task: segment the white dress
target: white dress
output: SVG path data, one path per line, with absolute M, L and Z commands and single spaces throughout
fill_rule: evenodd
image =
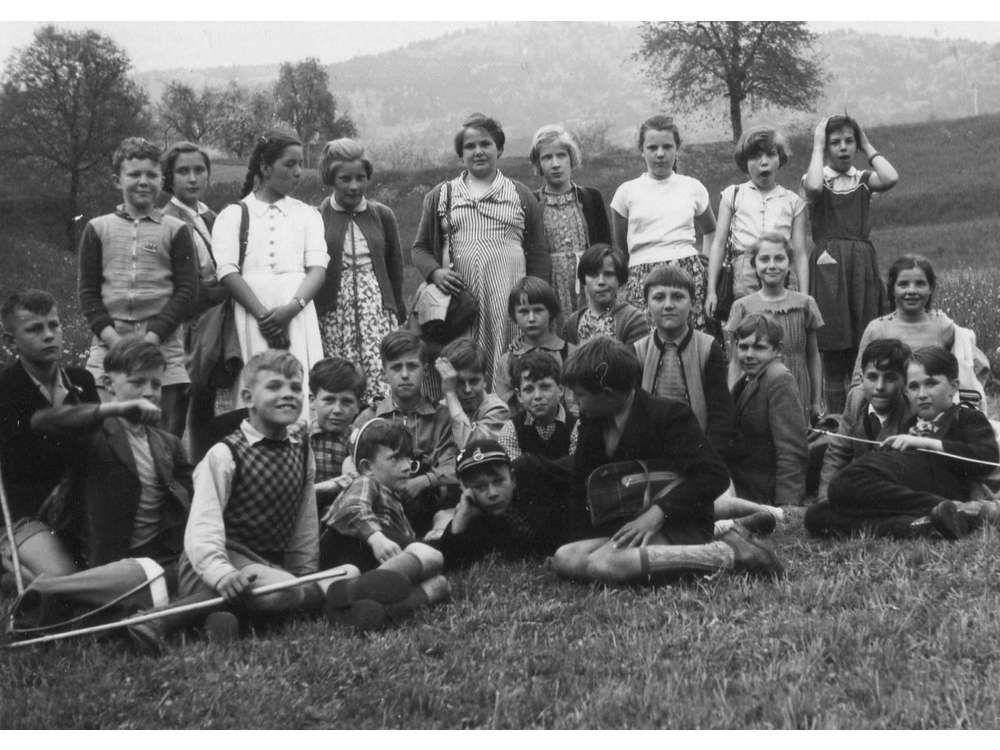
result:
M 322 220 L 317 210 L 293 198 L 286 197 L 273 204 L 264 203 L 251 194 L 241 200 L 248 206 L 250 220 L 246 255 L 241 275 L 262 304 L 268 309 L 289 303 L 298 291 L 309 267 L 326 267 L 329 261 Z M 290 351 L 303 363 L 303 388 L 308 394 L 308 374 L 312 366 L 324 356 L 317 315 L 314 304 L 310 301 L 306 308 L 292 319 L 288 328 Z M 229 274 L 238 272 L 240 213 L 239 205 L 231 205 L 220 213 L 213 228 L 212 242 L 220 280 Z M 258 327 L 256 319 L 237 303 L 235 319 L 244 363 L 253 355 L 270 348 Z M 303 417 L 308 416 L 308 402 L 304 401 Z

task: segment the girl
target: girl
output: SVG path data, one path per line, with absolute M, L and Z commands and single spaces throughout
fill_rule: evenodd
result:
M 212 237 L 220 281 L 235 299 L 235 319 L 244 362 L 257 353 L 274 348 L 288 349 L 303 365 L 303 388 L 308 391 L 308 371 L 322 356 L 322 345 L 315 306 L 312 301 L 323 284 L 329 258 L 323 236 L 323 223 L 317 211 L 290 196 L 301 179 L 303 156 L 301 143 L 292 136 L 271 130 L 260 137 L 251 154 L 240 202 L 223 210 L 216 221 Z M 243 266 L 239 267 L 239 242 L 242 214 L 245 209 L 249 218 L 248 242 Z M 308 413 L 308 405 L 303 398 L 302 417 Z
M 777 173 L 787 162 L 790 152 L 785 138 L 772 128 L 757 126 L 743 133 L 736 147 L 735 160 L 740 170 L 750 176 L 750 180 L 740 185 L 731 185 L 722 191 L 717 228 L 712 245 L 707 279 L 706 315 L 714 317 L 719 293 L 717 286 L 728 243 L 731 239 L 732 251 L 734 300 L 759 290 L 759 283 L 749 257 L 750 246 L 765 232 L 777 232 L 789 239 L 792 247 L 793 289 L 808 290 L 808 256 L 805 249 L 806 216 L 805 203 L 799 196 L 776 183 Z
M 319 320 L 325 355 L 343 357 L 357 362 L 368 380 L 363 399 L 371 405 L 386 395 L 378 344 L 383 337 L 403 323 L 405 308 L 402 295 L 403 262 L 396 218 L 392 210 L 380 203 L 365 198 L 366 189 L 373 172 L 373 166 L 359 141 L 344 138 L 326 143 L 318 169 L 325 184 L 333 187 L 333 194 L 322 202 L 320 209 L 324 224 L 327 250 L 331 260 L 325 282 L 314 300 Z
M 959 539 L 982 523 L 987 510 L 979 502 L 968 502 L 971 483 L 989 474 L 998 458 L 998 446 L 989 420 L 979 411 L 952 403 L 958 388 L 958 362 L 954 355 L 936 345 L 914 351 L 907 368 L 906 389 L 915 414 L 903 425 L 904 431 L 885 440 L 881 450 L 871 451 L 846 467 L 834 477 L 829 486 L 829 502 L 844 516 L 867 520 L 867 530 L 876 535 L 907 538 L 936 532 L 948 539 Z
M 783 331 L 784 351 L 783 360 L 795 379 L 807 423 L 811 417 L 816 418 L 822 413 L 821 364 L 817 342 L 817 330 L 825 323 L 815 302 L 809 295 L 788 289 L 791 251 L 790 241 L 779 233 L 765 233 L 751 248 L 750 261 L 759 279 L 761 290 L 735 301 L 725 330 L 731 333 L 735 332 L 745 317 L 754 313 L 768 313 L 774 316 Z M 729 380 L 731 387 L 739 378 L 738 348 L 732 346 Z
M 179 219 L 189 226 L 198 255 L 199 281 L 197 300 L 191 311 L 192 319 L 214 305 L 220 304 L 229 298 L 229 293 L 218 282 L 216 264 L 212 252 L 211 233 L 217 215 L 201 202 L 209 185 L 211 168 L 209 155 L 202 147 L 190 142 L 183 141 L 173 144 L 163 158 L 164 191 L 171 194 L 171 200 L 163 209 L 163 214 Z M 209 387 L 197 389 L 192 382 L 190 391 L 179 396 L 179 414 L 187 413 L 187 425 L 192 463 L 197 464 L 211 446 L 206 429 L 215 415 L 216 389 Z M 184 426 L 178 425 L 182 435 Z
M 658 115 L 648 119 L 640 126 L 638 144 L 647 166 L 645 175 L 619 186 L 611 203 L 614 245 L 628 252 L 628 301 L 637 305 L 643 305 L 643 281 L 654 266 L 664 262 L 676 263 L 694 279 L 697 292 L 692 311 L 692 319 L 695 329 L 706 330 L 704 305 L 707 286 L 705 269 L 698 257 L 699 251 L 696 245 L 696 225 L 704 234 L 701 252 L 707 257 L 710 252 L 716 225 L 707 190 L 699 180 L 676 173 L 676 161 L 681 142 L 678 128 L 670 117 Z
M 852 385 L 861 383 L 861 355 L 872 341 L 890 338 L 898 339 L 915 351 L 926 346 L 938 345 L 950 351 L 954 345 L 956 327 L 952 320 L 942 311 L 931 311 L 931 304 L 936 285 L 936 276 L 930 262 L 923 256 L 908 253 L 896 260 L 887 273 L 885 287 L 891 313 L 871 321 L 864 330 L 859 346 L 859 355 L 854 367 Z
M 562 310 L 572 311 L 583 305 L 576 273 L 577 262 L 585 249 L 595 243 L 611 244 L 611 231 L 603 196 L 596 188 L 578 186 L 572 182 L 572 171 L 581 166 L 581 154 L 577 143 L 562 125 L 546 125 L 539 129 L 533 137 L 529 158 L 537 174 L 545 179 L 545 185 L 534 193 L 543 206 L 542 218 L 551 261 L 551 285 L 555 289 Z
M 548 281 L 550 266 L 539 204 L 526 186 L 503 176 L 496 165 L 503 151 L 505 136 L 501 125 L 496 119 L 477 113 L 470 116 L 455 135 L 454 149 L 466 168 L 457 178 L 437 186 L 425 196 L 420 224 L 412 251 L 412 259 L 421 276 L 447 294 L 457 294 L 466 287 L 479 302 L 479 315 L 472 334 L 487 355 L 486 382 L 488 390 L 493 388 L 496 363 L 511 342 L 514 327 L 507 315 L 506 302 L 509 289 L 526 274 Z M 435 378 L 425 378 L 426 394 L 440 399 L 440 385 Z
M 827 408 L 832 413 L 841 413 L 846 405 L 846 381 L 857 355 L 864 327 L 884 311 L 884 299 L 875 252 L 869 238 L 870 227 L 869 208 L 872 193 L 888 191 L 898 183 L 898 174 L 885 157 L 876 151 L 857 122 L 846 115 L 825 118 L 815 127 L 812 159 L 802 182 L 801 194 L 809 203 L 814 247 L 810 260 L 809 290 L 827 322 L 818 339 L 823 358 Z M 873 170 L 858 171 L 851 163 L 860 147 Z
M 799 506 L 803 504 L 808 458 L 806 427 L 794 379 L 781 361 L 784 331 L 774 316 L 755 312 L 733 327 L 735 352 L 743 375 L 733 387 L 735 438 L 728 462 L 737 497 L 778 506 Z M 717 500 L 716 517 L 740 515 L 750 508 L 741 509 L 741 500 L 723 496 Z
M 618 301 L 619 287 L 629 279 L 625 259 L 621 251 L 608 245 L 599 244 L 591 247 L 583 254 L 577 272 L 581 285 L 586 288 L 589 305 L 572 314 L 565 325 L 564 338 L 572 344 L 579 346 L 591 338 L 598 336 L 609 336 L 630 346 L 648 334 L 650 329 L 646 316 L 641 310 L 625 301 Z

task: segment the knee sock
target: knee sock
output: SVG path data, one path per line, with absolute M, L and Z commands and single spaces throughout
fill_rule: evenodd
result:
M 444 576 L 438 575 L 415 586 L 406 601 L 386 607 L 386 617 L 390 619 L 399 620 L 412 615 L 414 611 L 443 601 L 449 597 L 451 592 L 450 584 Z
M 443 566 L 443 557 L 440 552 L 423 543 L 415 542 L 407 546 L 401 554 L 397 555 L 381 565 L 379 569 L 399 572 L 406 576 L 413 585 L 439 574 Z
M 675 578 L 686 573 L 713 573 L 734 567 L 735 553 L 725 542 L 712 542 L 707 544 L 697 545 L 653 545 L 639 548 L 640 564 L 644 578 L 652 584 Z

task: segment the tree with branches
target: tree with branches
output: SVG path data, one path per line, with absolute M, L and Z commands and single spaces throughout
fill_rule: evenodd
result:
M 208 138 L 212 129 L 213 113 L 215 109 L 217 96 L 215 91 L 206 87 L 199 93 L 192 87 L 175 80 L 168 83 L 160 100 L 158 107 L 160 122 L 166 134 L 177 133 L 182 139 L 198 143 Z
M 286 62 L 281 65 L 278 80 L 274 85 L 275 111 L 277 118 L 289 122 L 308 152 L 309 143 L 342 137 L 356 136 L 356 126 L 348 114 L 337 116 L 337 102 L 329 87 L 329 75 L 316 58 L 308 58 L 296 64 Z
M 7 62 L 0 95 L 0 130 L 3 134 L 4 157 L 45 165 L 68 176 L 67 242 L 72 251 L 76 245 L 75 227 L 82 181 L 89 172 L 99 168 L 109 171 L 112 153 L 125 136 L 142 134 L 148 130 L 148 101 L 145 93 L 127 76 L 131 66 L 130 58 L 113 40 L 93 30 L 67 31 L 49 25 L 37 30 L 34 41 L 27 47 L 15 50 Z
M 811 47 L 818 36 L 808 30 L 804 22 L 756 21 L 708 21 L 704 22 L 645 22 L 640 29 L 641 47 L 632 57 L 645 64 L 647 78 L 664 91 L 672 106 L 688 112 L 702 107 L 721 97 L 728 98 L 733 139 L 737 140 L 742 133 L 742 109 L 747 100 L 753 108 L 766 103 L 783 108 L 806 111 L 813 107 L 828 78 L 819 60 L 812 56 Z

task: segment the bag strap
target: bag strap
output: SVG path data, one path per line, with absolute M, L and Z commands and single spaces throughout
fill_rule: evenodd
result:
M 447 230 L 447 242 L 446 249 L 448 256 L 446 265 L 450 271 L 454 269 L 453 239 L 454 233 L 451 216 L 452 198 L 452 186 L 450 181 L 445 183 L 446 195 L 445 217 Z M 443 262 L 446 259 L 442 258 Z
M 733 241 L 733 227 L 736 209 L 736 201 L 741 185 L 737 183 L 734 187 L 733 200 L 733 215 L 730 220 L 728 235 L 726 245 L 726 252 L 724 260 L 724 264 L 727 264 L 731 265 L 732 261 Z
M 238 269 L 241 274 L 245 260 L 248 242 L 249 222 L 249 212 L 247 204 L 241 200 L 239 204 L 241 208 L 241 219 L 239 235 L 239 250 Z

